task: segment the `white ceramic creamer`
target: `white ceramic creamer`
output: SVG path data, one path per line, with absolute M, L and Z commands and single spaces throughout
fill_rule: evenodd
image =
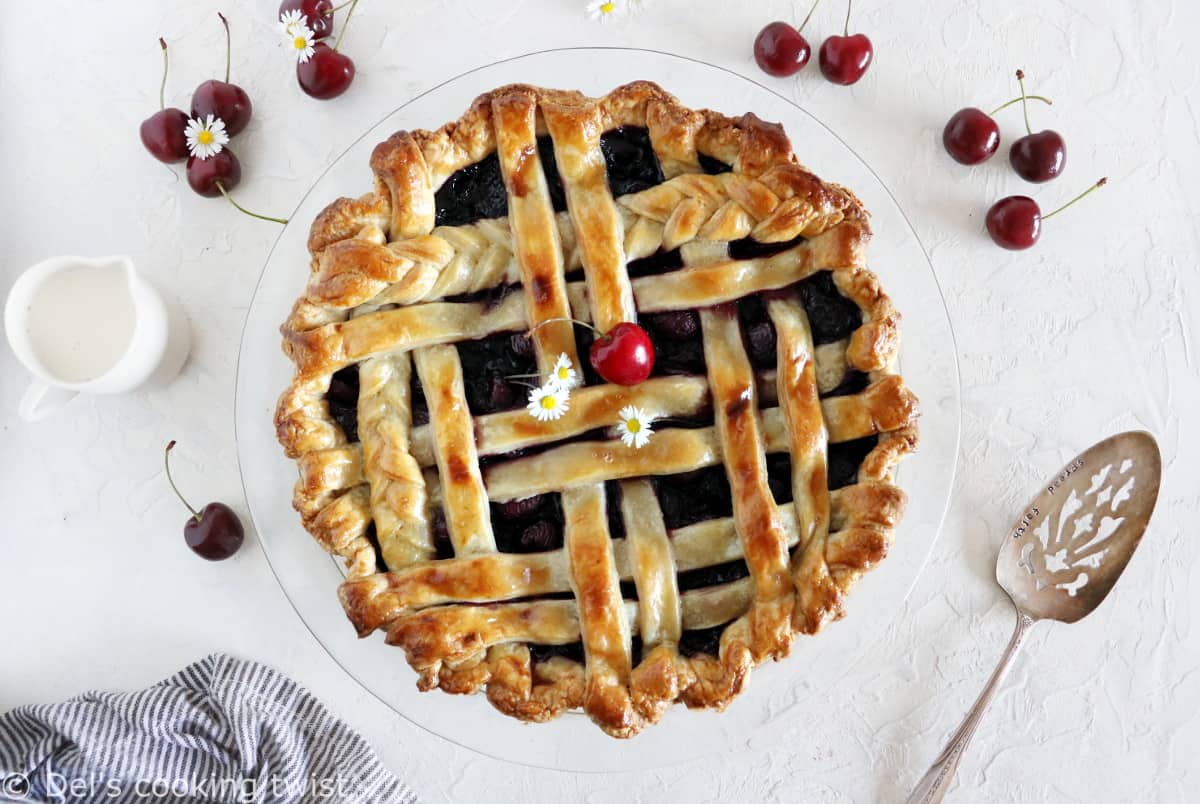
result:
M 155 287 L 138 274 L 130 258 L 116 256 L 99 258 L 55 257 L 34 265 L 22 274 L 11 289 L 5 307 L 5 332 L 14 353 L 36 378 L 20 402 L 19 413 L 24 420 L 35 421 L 58 409 L 79 393 L 111 394 L 128 392 L 142 386 L 165 384 L 180 372 L 191 344 L 187 320 L 179 306 L 164 299 Z

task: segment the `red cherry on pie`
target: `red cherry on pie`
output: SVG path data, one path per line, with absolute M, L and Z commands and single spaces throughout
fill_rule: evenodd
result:
M 250 121 L 252 114 L 252 105 L 248 94 L 240 87 L 229 82 L 230 66 L 230 55 L 229 24 L 223 14 L 217 12 L 225 29 L 227 43 L 225 81 L 209 80 L 202 83 L 193 93 L 191 114 L 193 118 L 204 119 L 210 114 L 224 121 L 227 135 L 234 136 L 243 130 Z
M 297 78 L 303 91 L 310 96 L 321 100 L 334 98 L 345 92 L 355 77 L 355 67 L 353 61 L 346 55 L 322 42 L 317 42 L 314 46 L 314 53 L 308 60 L 297 64 Z
M 171 440 L 165 448 L 164 462 L 167 479 L 175 493 L 191 513 L 184 527 L 185 542 L 195 553 L 208 560 L 215 561 L 227 559 L 236 553 L 244 542 L 244 529 L 236 513 L 225 504 L 218 502 L 209 503 L 197 512 L 180 494 L 171 477 L 169 463 L 169 455 L 176 442 Z
M 314 40 L 319 40 L 328 36 L 332 33 L 333 23 L 332 13 L 333 5 L 329 0 L 284 0 L 279 7 L 279 17 L 291 11 L 300 11 L 305 18 L 308 28 L 312 31 Z
M 639 384 L 647 379 L 653 371 L 655 356 L 652 340 L 646 330 L 632 322 L 621 322 L 606 333 L 599 335 L 591 346 L 589 356 L 592 366 L 602 378 L 611 383 L 628 386 Z

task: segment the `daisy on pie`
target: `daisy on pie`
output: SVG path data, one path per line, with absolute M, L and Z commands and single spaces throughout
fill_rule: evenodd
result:
M 300 29 L 307 27 L 307 19 L 299 9 L 293 10 L 281 13 L 279 25 L 281 30 L 283 39 L 290 44 L 293 38 Z
M 190 119 L 185 129 L 185 135 L 188 149 L 190 154 L 203 160 L 220 153 L 230 140 L 226 130 L 224 121 L 209 113 L 205 119 L 195 118 Z
M 616 19 L 624 15 L 629 10 L 630 0 L 592 0 L 588 5 L 586 10 L 591 20 L 603 22 Z
M 630 405 L 623 408 L 619 411 L 619 420 L 617 424 L 617 431 L 625 445 L 639 449 L 648 443 L 653 432 L 651 428 L 653 417 L 643 410 L 635 406 Z
M 307 63 L 314 53 L 314 35 L 311 29 L 305 24 L 298 24 L 285 39 L 288 45 L 296 54 L 300 63 Z
M 547 382 L 546 385 L 531 391 L 527 408 L 528 412 L 539 421 L 555 420 L 564 415 L 569 408 L 569 391 Z
M 569 391 L 579 385 L 578 375 L 571 361 L 565 353 L 561 353 L 551 371 L 549 379 L 547 384 L 565 391 Z

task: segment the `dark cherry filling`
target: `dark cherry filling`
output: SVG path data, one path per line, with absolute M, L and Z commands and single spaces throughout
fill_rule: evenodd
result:
M 447 521 L 443 510 L 439 507 L 432 516 L 431 529 L 436 555 L 436 560 L 446 560 L 454 557 L 453 546 L 449 534 Z
M 561 497 L 557 492 L 501 503 L 491 503 L 491 519 L 497 547 L 500 552 L 517 553 L 543 552 L 560 549 L 563 545 L 563 532 L 564 518 L 561 505 Z
M 550 199 L 555 212 L 562 212 L 567 210 L 565 191 L 557 166 L 552 138 L 547 135 L 537 138 L 539 157 L 547 183 Z
M 626 538 L 626 532 L 623 518 L 621 511 L 622 494 L 619 482 L 615 480 L 605 481 L 606 511 L 610 538 L 615 539 Z
M 478 162 L 460 169 L 451 175 L 435 193 L 435 224 L 449 226 L 466 225 L 482 219 L 505 217 L 508 213 L 507 196 L 503 181 L 498 155 L 493 153 Z M 614 196 L 637 192 L 662 183 L 664 178 L 647 130 L 639 127 L 620 127 L 602 134 L 600 145 L 607 164 L 609 184 Z M 537 147 L 551 202 L 556 213 L 567 209 L 565 192 L 557 166 L 551 137 L 538 137 Z
M 710 628 L 684 631 L 681 635 L 679 646 L 680 653 L 689 658 L 697 655 L 704 654 L 718 657 L 720 639 L 729 623 Z
M 807 313 L 815 345 L 833 342 L 847 337 L 862 324 L 862 313 L 857 304 L 844 296 L 838 291 L 830 271 L 821 271 L 798 283 L 802 301 Z
M 669 529 L 675 529 L 704 520 L 732 515 L 731 493 L 724 466 L 718 465 L 681 474 L 654 477 L 652 481 L 663 513 L 665 526 Z
M 514 284 L 500 285 L 475 292 L 445 297 L 442 301 L 449 303 L 473 303 L 484 302 L 486 311 L 493 308 L 509 295 L 520 290 L 520 285 Z
M 482 219 L 503 217 L 507 215 L 507 198 L 497 153 L 493 153 L 476 163 L 463 168 L 452 174 L 435 193 L 435 225 L 460 226 Z
M 357 406 L 359 391 L 359 379 L 358 364 L 341 369 L 333 374 L 325 398 L 331 415 L 343 431 L 348 441 L 352 443 L 358 441 L 357 426 Z
M 376 559 L 376 572 L 381 573 L 388 571 L 383 559 L 381 546 L 378 540 L 377 529 L 373 520 L 369 524 L 364 534 L 364 536 L 373 548 Z
M 750 572 L 746 563 L 742 558 L 737 560 L 705 568 L 679 573 L 678 578 L 678 587 L 681 592 L 723 584 L 738 580 L 749 576 Z
M 745 260 L 773 256 L 797 245 L 806 240 L 805 236 L 798 236 L 787 241 L 768 243 L 763 243 L 748 237 L 729 242 L 729 258 L 737 260 Z
M 627 262 L 626 268 L 631 279 L 647 276 L 657 275 L 683 268 L 683 262 L 681 250 L 677 248 L 669 251 L 658 251 L 653 254 Z
M 716 158 L 703 154 L 699 154 L 699 164 L 704 173 L 714 175 L 732 171 L 732 166 Z
M 514 333 L 501 333 L 478 340 L 456 343 L 462 364 L 468 407 L 475 416 L 521 407 L 525 402 L 529 390 L 522 382 L 536 384 L 536 376 L 518 380 L 515 375 L 536 375 L 537 368 L 531 347 L 526 354 L 513 349 Z
M 412 426 L 417 427 L 428 424 L 430 417 L 428 405 L 421 382 L 415 369 L 411 375 L 412 379 L 411 386 L 412 412 Z
M 867 388 L 871 382 L 868 373 L 848 368 L 840 384 L 821 397 L 825 398 L 857 394 Z
M 581 641 L 562 645 L 549 645 L 529 644 L 531 660 L 535 662 L 544 662 L 556 657 L 564 657 L 580 663 L 584 663 L 584 650 Z
M 828 485 L 831 490 L 857 483 L 859 469 L 863 461 L 878 443 L 878 435 L 873 435 L 862 438 L 830 445 L 828 451 Z
M 791 464 L 791 459 L 789 453 L 776 453 L 766 455 L 766 461 L 769 487 L 776 504 L 781 505 L 789 503 L 793 500 L 793 494 Z
M 762 297 L 757 294 L 739 300 L 737 306 L 740 322 L 740 327 L 748 356 L 752 365 L 759 370 L 769 370 L 777 367 L 777 349 L 776 334 Z
M 648 130 L 641 127 L 623 126 L 601 134 L 600 144 L 606 163 L 610 190 L 614 197 L 639 192 L 662 183 L 665 179 L 651 142 Z
M 576 366 L 577 371 L 582 367 L 583 377 L 583 384 L 587 386 L 602 385 L 606 383 L 596 371 L 592 365 L 589 356 L 591 346 L 595 339 L 595 335 L 593 331 L 584 327 L 576 326 L 575 333 L 576 347 L 580 365 Z

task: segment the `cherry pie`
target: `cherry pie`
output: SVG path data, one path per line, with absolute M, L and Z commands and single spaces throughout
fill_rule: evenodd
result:
M 608 734 L 626 738 L 657 721 L 672 703 L 722 708 L 739 693 L 756 663 L 786 656 L 796 634 L 812 634 L 841 615 L 843 598 L 858 578 L 886 555 L 905 500 L 891 473 L 916 443 L 917 400 L 894 371 L 901 318 L 865 264 L 868 215 L 851 191 L 823 182 L 800 165 L 779 125 L 688 109 L 655 84 L 636 81 L 601 98 L 514 84 L 479 97 L 461 119 L 436 131 L 397 132 L 374 149 L 374 192 L 330 204 L 311 226 L 309 284 L 281 330 L 297 373 L 276 408 L 277 437 L 300 468 L 294 503 L 311 535 L 348 566 L 340 601 L 362 637 L 378 629 L 405 651 L 421 688 L 463 693 L 483 690 L 498 709 L 525 721 L 544 721 L 580 707 Z M 631 387 L 605 384 L 586 361 L 593 334 L 568 318 L 605 330 L 635 320 L 652 335 L 656 360 L 652 377 Z M 546 377 L 562 354 L 581 375 L 563 416 L 542 421 L 525 410 L 529 377 Z M 643 446 L 626 445 L 617 434 L 617 413 L 631 404 L 654 416 L 653 435 Z

